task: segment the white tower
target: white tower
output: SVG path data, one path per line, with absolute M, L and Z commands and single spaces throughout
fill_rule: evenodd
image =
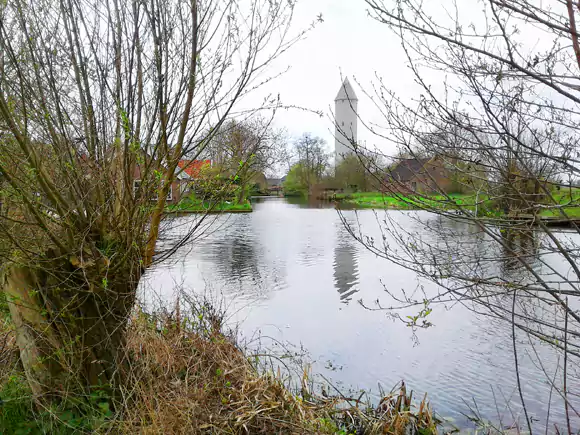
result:
M 352 86 L 346 77 L 335 99 L 335 165 L 338 165 L 345 156 L 353 152 L 351 143 L 357 141 L 357 110 L 358 100 Z

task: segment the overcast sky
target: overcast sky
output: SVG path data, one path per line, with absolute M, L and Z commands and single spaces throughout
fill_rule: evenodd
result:
M 293 27 L 296 31 L 307 26 L 321 14 L 324 22 L 318 24 L 308 35 L 306 39 L 300 42 L 276 62 L 277 69 L 289 65 L 290 70 L 268 87 L 268 91 L 281 94 L 282 103 L 305 107 L 312 110 L 323 111 L 326 115 L 321 118 L 316 115 L 296 110 L 280 111 L 276 118 L 276 125 L 287 129 L 291 136 L 299 136 L 306 131 L 322 137 L 327 141 L 329 152 L 334 150 L 334 128 L 330 118 L 334 105 L 334 99 L 341 85 L 341 74 L 350 78 L 359 99 L 359 115 L 366 119 L 381 122 L 376 112 L 355 80 L 359 81 L 370 92 L 375 73 L 378 73 L 399 92 L 411 95 L 412 80 L 398 39 L 386 26 L 368 18 L 365 1 L 359 0 L 299 0 L 296 5 Z M 383 142 L 378 144 L 376 138 L 359 124 L 359 140 L 366 140 L 369 147 L 376 145 L 387 152 L 394 148 Z
M 384 85 L 408 103 L 413 98 L 418 98 L 422 90 L 415 82 L 399 38 L 386 26 L 369 17 L 365 0 L 297 0 L 293 25 L 295 33 L 307 27 L 321 15 L 323 20 L 300 42 L 276 61 L 274 69 L 282 69 L 289 66 L 290 70 L 261 92 L 279 93 L 284 104 L 300 106 L 325 113 L 323 117 L 297 110 L 280 111 L 276 118 L 276 125 L 287 129 L 291 137 L 296 137 L 307 131 L 326 140 L 329 151 L 334 151 L 334 126 L 331 118 L 334 105 L 334 99 L 340 88 L 341 77 L 348 76 L 359 99 L 358 109 L 360 117 L 367 123 L 374 123 L 385 126 L 385 122 L 364 91 L 372 93 L 372 84 L 377 82 L 375 74 L 382 77 Z M 456 13 L 460 23 L 466 28 L 473 26 L 474 32 L 482 34 L 487 24 L 483 3 L 477 0 L 461 0 L 459 11 L 454 10 L 454 0 L 438 0 L 424 4 L 425 13 L 436 18 L 439 23 L 451 26 Z M 526 25 L 520 21 L 514 21 L 509 26 L 518 26 L 519 51 L 539 53 L 548 50 L 554 44 L 553 35 L 545 34 L 534 26 Z M 459 83 L 445 72 L 420 67 L 422 77 L 426 79 L 432 91 L 441 98 L 445 90 L 442 85 L 444 81 L 453 86 Z M 396 150 L 393 144 L 370 133 L 358 122 L 358 140 L 371 149 L 377 148 L 387 155 L 392 155 Z

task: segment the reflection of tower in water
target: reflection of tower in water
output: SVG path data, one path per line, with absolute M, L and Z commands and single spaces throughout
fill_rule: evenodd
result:
M 335 286 L 340 295 L 341 301 L 350 301 L 352 295 L 359 291 L 358 284 L 358 275 L 357 252 L 355 244 L 356 242 L 346 229 L 342 222 L 336 222 L 336 242 L 334 250 L 334 263 L 333 265 Z

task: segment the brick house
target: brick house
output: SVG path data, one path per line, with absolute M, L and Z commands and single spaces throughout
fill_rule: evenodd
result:
M 394 192 L 403 194 L 422 193 L 435 193 L 439 192 L 452 193 L 454 186 L 454 176 L 455 172 L 449 164 L 443 159 L 439 157 L 425 158 L 401 159 L 395 166 L 388 170 L 385 179 L 385 191 Z
M 181 198 L 183 189 L 182 190 L 183 180 L 177 178 L 171 185 L 170 190 L 168 193 L 166 200 L 168 204 L 175 204 L 179 202 Z M 133 174 L 133 192 L 136 192 L 141 186 L 142 181 L 141 170 L 141 165 L 134 165 Z M 154 195 L 151 199 L 156 200 L 158 196 Z
M 203 167 L 211 164 L 211 160 L 180 160 L 176 172 L 176 178 L 172 184 L 166 200 L 168 204 L 177 204 L 189 191 L 194 180 L 199 177 L 200 174 Z M 141 166 L 137 164 L 134 168 L 133 175 L 133 190 L 135 191 L 141 186 Z

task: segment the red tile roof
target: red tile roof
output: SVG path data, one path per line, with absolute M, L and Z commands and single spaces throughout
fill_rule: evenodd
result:
M 211 165 L 211 160 L 180 160 L 178 164 L 179 168 L 183 169 L 186 174 L 193 178 L 197 178 L 202 168 L 207 165 L 207 166 Z

